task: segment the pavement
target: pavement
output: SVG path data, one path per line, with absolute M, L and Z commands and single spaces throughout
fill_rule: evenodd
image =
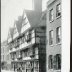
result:
M 15 71 L 5 70 L 1 70 L 1 72 L 13 72 Z

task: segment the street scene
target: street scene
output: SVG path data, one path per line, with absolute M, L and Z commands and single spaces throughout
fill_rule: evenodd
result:
M 5 12 L 6 15 L 2 14 L 5 18 L 3 19 L 2 23 L 5 24 L 5 28 L 6 32 L 4 32 L 2 38 L 5 38 L 5 36 L 7 36 L 6 39 L 4 39 L 1 43 L 1 72 L 61 72 L 61 47 L 62 43 L 61 42 L 62 40 L 61 35 L 62 37 L 61 26 L 61 0 L 29 0 L 30 2 L 25 1 L 27 0 L 19 0 L 13 1 L 15 0 L 11 0 L 5 4 L 7 5 L 2 5 L 3 9 L 2 11 Z M 32 4 L 30 5 L 31 9 L 29 8 L 28 10 L 28 3 Z M 4 28 L 3 29 L 4 31 Z

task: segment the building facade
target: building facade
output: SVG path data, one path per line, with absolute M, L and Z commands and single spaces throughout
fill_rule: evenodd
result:
M 22 71 L 27 72 L 45 72 L 46 70 L 46 62 L 45 64 L 46 60 L 46 15 L 44 11 L 42 14 L 42 0 L 33 0 L 34 4 L 33 2 L 35 10 L 25 10 L 23 11 L 23 15 L 18 17 L 18 21 L 17 19 L 14 23 L 14 27 L 12 28 L 10 28 L 8 36 L 8 43 L 10 50 L 9 50 L 11 61 L 11 67 L 14 71 L 19 69 L 19 67 Z
M 10 58 L 9 53 L 9 48 L 7 42 L 8 41 L 5 41 L 1 43 L 1 68 L 4 69 L 8 69 L 7 66 L 8 64 L 9 66 L 8 60 L 9 62 L 9 56 Z
M 27 72 L 61 72 L 61 0 L 49 0 L 47 3 L 47 10 L 43 12 L 42 11 L 42 0 L 33 0 L 33 2 L 34 10 L 25 10 L 23 11 L 23 15 L 18 17 L 18 21 L 17 19 L 14 23 L 14 27 L 12 28 L 10 28 L 8 38 L 8 44 L 10 49 L 9 52 L 11 60 L 11 67 L 14 71 L 20 68 L 22 71 Z
M 47 40 L 46 43 L 47 41 L 46 48 L 46 71 L 49 72 L 61 72 L 61 0 L 49 0 L 47 3 L 47 19 L 46 23 L 47 27 L 46 32 Z
M 46 60 L 45 62 L 45 52 L 46 54 L 45 49 L 45 27 L 36 27 L 38 28 L 34 28 L 30 29 L 25 33 L 21 36 L 15 40 L 16 41 L 18 42 L 16 43 L 15 44 L 13 40 L 13 43 L 14 44 L 10 43 L 13 45 L 13 49 L 12 46 L 10 52 L 11 56 L 11 63 L 13 70 L 15 68 L 16 69 L 20 67 L 23 69 L 21 70 L 24 70 L 26 72 L 40 72 L 45 71 L 44 69 Z

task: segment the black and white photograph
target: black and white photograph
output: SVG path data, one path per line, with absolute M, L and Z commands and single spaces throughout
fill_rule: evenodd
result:
M 1 72 L 70 72 L 70 58 L 69 56 L 70 50 L 69 46 L 70 42 L 70 22 L 66 22 L 69 18 L 70 20 L 69 16 L 70 14 L 66 16 L 67 15 L 64 13 L 66 12 L 69 13 L 66 11 L 62 9 L 66 9 L 65 5 L 68 3 L 69 5 L 69 2 L 65 3 L 64 4 L 63 0 L 1 0 Z M 66 15 L 64 16 L 63 16 L 64 14 Z M 65 17 L 66 19 L 63 18 Z

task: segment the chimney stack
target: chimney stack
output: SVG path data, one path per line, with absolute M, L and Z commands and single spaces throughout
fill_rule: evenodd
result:
M 35 0 L 31 1 L 33 2 L 33 8 L 35 11 L 42 12 L 42 0 Z

